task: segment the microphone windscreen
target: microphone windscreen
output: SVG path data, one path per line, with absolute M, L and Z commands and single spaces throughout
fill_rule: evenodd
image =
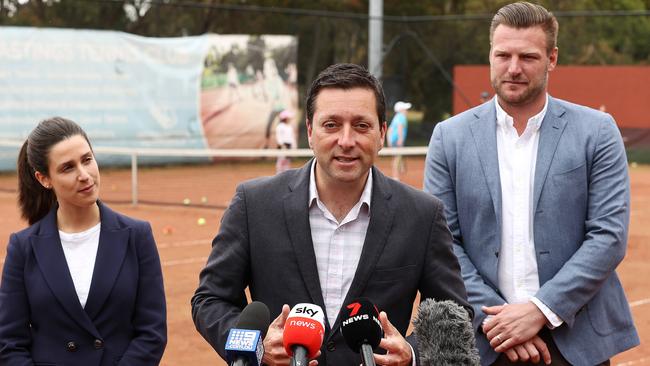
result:
M 268 308 L 264 303 L 257 301 L 253 301 L 244 308 L 239 318 L 235 328 L 241 329 L 258 330 L 261 332 L 261 337 L 263 340 L 270 324 L 270 312 Z
M 320 306 L 307 303 L 301 303 L 294 306 L 290 312 L 286 321 L 283 334 L 283 343 L 285 350 L 289 356 L 293 356 L 293 346 L 301 346 L 307 349 L 308 358 L 314 358 L 322 344 L 324 336 L 324 313 Z
M 421 366 L 448 365 L 480 365 L 480 359 L 476 348 L 473 328 L 467 311 L 451 300 L 437 302 L 431 299 L 426 299 L 420 304 L 417 316 L 413 321 L 415 333 L 417 337 Z
M 364 343 L 369 345 L 374 349 L 378 346 L 383 335 L 383 331 L 379 317 L 379 312 L 377 308 L 371 301 L 366 298 L 359 298 L 346 305 L 342 312 L 341 332 L 348 346 L 357 353 Z

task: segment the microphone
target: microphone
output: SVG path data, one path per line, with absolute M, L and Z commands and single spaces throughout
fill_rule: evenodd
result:
M 319 350 L 322 344 L 324 336 L 324 311 L 317 305 L 306 303 L 299 303 L 292 308 L 285 323 L 283 335 L 283 344 L 286 352 L 291 358 L 290 366 L 306 366 L 310 358 L 314 358 Z
M 346 306 L 347 312 L 341 323 L 341 333 L 348 346 L 357 353 L 361 352 L 362 360 L 363 366 L 375 366 L 373 351 L 379 344 L 383 335 L 383 331 L 379 317 L 379 312 L 377 308 L 371 301 L 366 298 L 359 298 Z M 345 308 L 342 312 L 346 313 Z
M 235 328 L 232 328 L 229 332 L 225 347 L 227 359 L 230 366 L 260 366 L 264 355 L 263 340 L 270 323 L 270 315 L 268 307 L 263 302 L 253 301 L 244 308 L 239 318 Z
M 467 311 L 456 303 L 450 300 L 438 302 L 432 299 L 426 299 L 420 304 L 417 316 L 413 321 L 414 327 L 414 332 L 417 336 L 421 366 L 448 365 L 480 365 L 480 359 L 475 344 L 474 332 Z

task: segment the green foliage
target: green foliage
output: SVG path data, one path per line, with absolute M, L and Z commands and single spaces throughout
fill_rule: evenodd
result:
M 367 22 L 368 0 L 213 0 L 0 0 L 0 25 L 102 29 L 118 30 L 146 36 L 165 37 L 203 34 L 208 32 L 222 34 L 292 34 L 299 38 L 298 56 L 299 92 L 302 100 L 307 88 L 318 72 L 330 64 L 337 62 L 367 63 L 368 26 Z M 423 114 L 421 126 L 428 130 L 451 111 L 452 86 L 449 80 L 455 64 L 487 64 L 489 48 L 488 30 L 491 16 L 498 8 L 509 2 L 501 0 L 444 0 L 412 1 L 384 0 L 384 14 L 392 17 L 384 21 L 385 58 L 383 65 L 383 75 L 389 104 L 399 99 L 411 101 Z M 649 11 L 650 0 L 549 0 L 540 2 L 558 15 L 560 24 L 559 44 L 560 50 L 560 64 L 650 64 L 650 17 L 646 15 L 610 16 L 571 16 L 568 11 Z M 211 85 L 223 82 L 218 75 L 224 72 L 223 60 L 213 60 Z M 436 18 L 416 21 L 409 17 L 466 15 L 449 19 Z M 314 10 L 339 13 L 310 14 L 301 10 Z M 353 16 L 340 16 L 344 12 Z

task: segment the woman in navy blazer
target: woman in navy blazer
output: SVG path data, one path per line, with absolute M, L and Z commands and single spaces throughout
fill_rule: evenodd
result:
M 42 121 L 31 133 L 21 149 L 18 160 L 19 202 L 22 214 L 31 226 L 10 236 L 0 287 L 0 365 L 79 365 L 88 366 L 129 365 L 159 365 L 166 343 L 166 307 L 160 262 L 150 225 L 114 212 L 98 200 L 100 176 L 88 138 L 82 129 L 72 121 L 57 117 Z

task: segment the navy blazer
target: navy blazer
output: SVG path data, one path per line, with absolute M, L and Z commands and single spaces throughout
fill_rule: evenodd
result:
M 573 365 L 598 365 L 615 355 L 640 343 L 621 284 L 615 270 L 625 254 L 629 219 L 629 182 L 626 156 L 621 136 L 611 116 L 592 109 L 549 97 L 548 108 L 541 126 L 534 178 L 533 197 L 533 231 L 540 286 L 535 296 L 563 320 L 563 324 L 551 332 L 554 341 L 563 356 Z M 480 326 L 486 315 L 481 310 L 481 306 L 502 305 L 505 301 L 498 288 L 498 257 L 501 245 L 501 187 L 496 140 L 496 108 L 493 100 L 436 125 L 433 133 L 426 162 L 424 189 L 444 201 L 447 219 L 454 239 L 454 250 L 459 259 L 469 299 L 475 310 L 474 327 L 483 365 L 490 365 L 498 356 L 491 348 Z
M 115 212 L 98 201 L 101 220 L 101 228 L 96 261 L 86 306 L 82 308 L 77 296 L 60 241 L 56 220 L 56 208 L 42 219 L 26 229 L 11 235 L 7 251 L 0 288 L 0 365 L 80 365 L 87 366 L 130 365 L 158 365 L 166 344 L 166 309 L 161 266 L 151 228 L 148 223 L 130 218 Z
M 200 283 L 192 300 L 192 314 L 197 329 L 221 356 L 225 358 L 224 348 L 229 330 L 235 325 L 242 308 L 246 305 L 245 287 L 249 287 L 252 299 L 261 301 L 269 307 L 272 319 L 279 315 L 283 304 L 314 303 L 325 309 L 311 234 L 308 203 L 311 160 L 300 169 L 294 169 L 272 177 L 262 178 L 241 184 L 224 215 L 206 266 L 200 274 Z M 419 290 L 422 299 L 451 300 L 471 310 L 460 274 L 460 267 L 452 249 L 452 238 L 444 217 L 442 202 L 425 193 L 386 177 L 377 169 L 372 167 L 373 183 L 370 210 L 370 220 L 357 269 L 343 304 L 348 304 L 355 298 L 366 297 L 387 313 L 392 324 L 404 335 L 409 325 L 414 300 Z M 340 312 L 333 325 L 325 317 L 326 327 L 318 365 L 358 365 L 361 357 L 346 346 L 340 331 L 342 319 Z M 412 336 L 408 340 L 412 344 L 417 357 L 417 340 Z

